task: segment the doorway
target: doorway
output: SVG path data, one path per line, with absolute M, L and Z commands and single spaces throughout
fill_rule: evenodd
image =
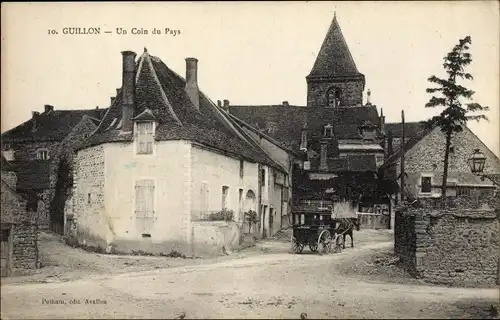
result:
M 10 226 L 6 228 L 7 227 L 2 226 L 1 233 L 1 243 L 0 252 L 1 256 L 0 260 L 1 260 L 0 272 L 2 277 L 10 276 L 11 270 L 11 240 L 10 233 L 11 229 Z

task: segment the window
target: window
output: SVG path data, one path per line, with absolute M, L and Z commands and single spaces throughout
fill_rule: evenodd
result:
M 227 202 L 228 198 L 229 187 L 227 186 L 223 186 L 222 189 L 222 209 L 227 209 L 228 206 Z
M 154 130 L 154 122 L 137 122 L 137 154 L 153 154 Z
M 261 169 L 261 185 L 264 186 L 266 185 L 266 174 L 265 169 Z
M 340 106 L 342 102 L 342 93 L 341 89 L 337 88 L 332 88 L 328 90 L 327 95 L 327 106 L 331 108 Z
M 430 193 L 432 190 L 432 177 L 428 176 L 423 176 L 425 177 L 421 177 L 421 192 L 424 193 Z
M 326 137 L 332 137 L 333 135 L 333 126 L 331 124 L 327 124 L 329 125 L 324 126 L 324 130 L 323 135 Z
M 49 153 L 47 149 L 41 149 L 37 150 L 37 159 L 40 160 L 48 160 L 49 158 Z
M 154 204 L 155 200 L 154 193 L 154 180 L 137 180 L 135 184 L 135 208 L 136 226 L 139 233 L 150 234 L 150 233 L 154 219 Z
M 454 153 L 455 151 L 455 150 L 454 146 L 450 146 L 449 151 L 450 153 Z
M 243 178 L 244 176 L 244 160 L 240 160 L 240 167 L 239 165 L 240 172 L 239 170 L 240 174 L 240 178 Z

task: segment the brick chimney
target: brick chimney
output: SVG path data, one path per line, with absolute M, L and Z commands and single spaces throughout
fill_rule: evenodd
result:
M 133 127 L 132 119 L 134 115 L 135 89 L 135 61 L 136 53 L 131 51 L 122 51 L 123 66 L 122 73 L 122 88 L 123 92 L 122 107 L 122 131 L 132 131 Z
M 289 105 L 288 101 L 283 101 L 282 104 L 284 106 L 289 106 Z
M 37 120 L 40 114 L 40 113 L 36 111 L 32 111 L 32 130 L 34 133 L 37 129 Z
M 44 105 L 44 113 L 49 113 L 54 110 L 54 107 L 51 105 Z
M 198 87 L 197 78 L 198 60 L 195 58 L 186 58 L 186 83 L 185 90 L 191 101 L 195 109 L 199 111 L 199 91 Z
M 222 107 L 222 104 L 220 100 L 217 100 L 217 105 L 218 107 Z
M 223 102 L 223 107 L 224 109 L 228 109 L 230 105 L 230 104 L 229 100 L 224 99 Z

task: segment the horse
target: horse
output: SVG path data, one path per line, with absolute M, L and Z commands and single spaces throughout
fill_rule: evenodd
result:
M 360 224 L 358 218 L 342 218 L 336 228 L 335 232 L 343 237 L 343 249 L 345 249 L 345 245 L 346 237 L 348 234 L 351 240 L 351 247 L 354 247 L 353 240 L 353 230 L 355 226 L 357 232 L 358 231 L 360 230 Z

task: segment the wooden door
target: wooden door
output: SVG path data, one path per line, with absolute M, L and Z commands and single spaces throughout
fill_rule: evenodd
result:
M 1 260 L 1 277 L 9 276 L 11 267 L 10 262 L 11 245 L 10 242 L 10 228 L 8 229 L 2 229 L 1 232 L 1 244 L 0 248 Z

